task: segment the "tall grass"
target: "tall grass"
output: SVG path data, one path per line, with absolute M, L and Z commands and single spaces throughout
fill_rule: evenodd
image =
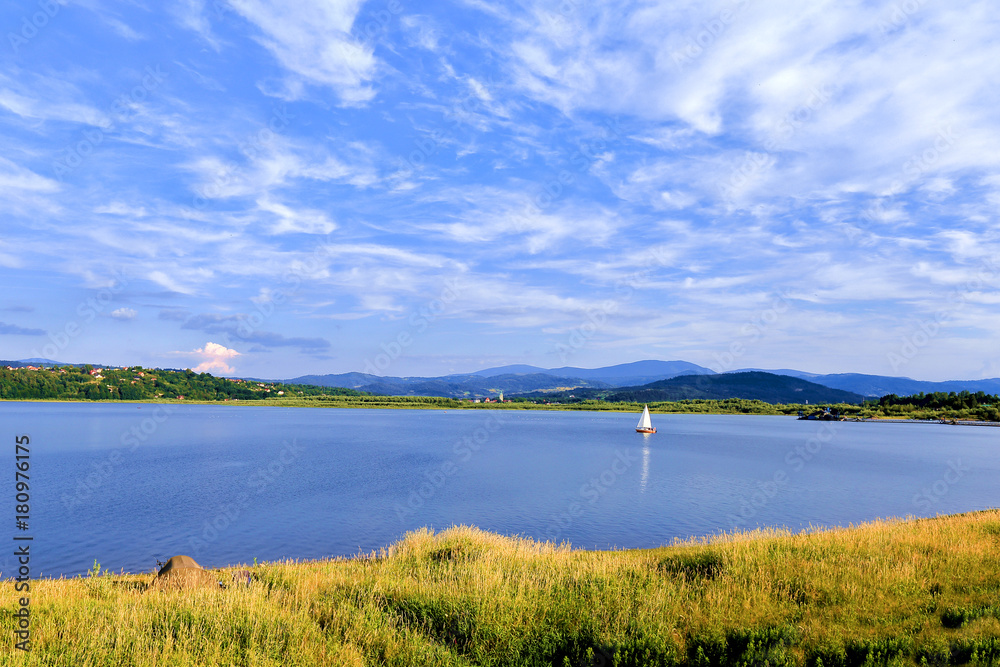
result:
M 794 534 L 775 530 L 732 533 L 651 550 L 591 552 L 458 527 L 436 534 L 422 529 L 369 558 L 304 563 L 286 562 L 254 566 L 250 585 L 187 591 L 145 590 L 152 574 L 32 581 L 32 653 L 13 651 L 13 615 L 18 597 L 9 581 L 3 585 L 1 664 L 89 666 L 104 665 L 480 665 L 484 666 L 795 665 L 838 667 L 870 665 L 1000 665 L 1000 511 L 989 511 L 926 520 L 880 521 L 843 529 Z

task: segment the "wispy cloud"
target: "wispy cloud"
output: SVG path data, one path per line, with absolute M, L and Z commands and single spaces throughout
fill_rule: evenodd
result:
M 8 335 L 29 336 L 43 336 L 47 333 L 45 330 L 34 328 L 27 328 L 16 325 L 0 322 L 0 334 Z
M 41 120 L 51 120 L 81 123 L 93 126 L 103 126 L 108 124 L 109 120 L 107 113 L 84 101 L 84 94 L 74 85 L 58 78 L 32 74 L 25 74 L 16 80 L 7 75 L 0 74 L 0 107 L 22 118 L 34 121 Z
M 18 192 L 51 193 L 60 190 L 58 182 L 38 174 L 28 169 L 24 168 L 5 158 L 0 157 L 0 190 L 12 193 Z
M 289 12 L 285 5 L 265 0 L 231 0 L 232 7 L 260 30 L 258 39 L 290 73 L 306 83 L 332 87 L 346 105 L 368 102 L 376 94 L 370 83 L 376 72 L 376 63 L 371 47 L 351 37 L 351 29 L 363 0 L 307 0 L 296 5 L 295 11 Z
M 577 365 L 599 365 L 655 355 L 709 364 L 778 293 L 790 308 L 744 358 L 748 365 L 840 371 L 885 369 L 885 352 L 960 294 L 962 306 L 935 337 L 935 355 L 919 355 L 906 370 L 930 379 L 1000 367 L 991 339 L 1000 286 L 976 276 L 1000 256 L 1000 121 L 997 117 L 1000 58 L 995 11 L 985 0 L 940 4 L 877 2 L 579 2 L 461 0 L 447 5 L 310 0 L 291 9 L 270 0 L 184 1 L 171 6 L 91 3 L 72 22 L 63 14 L 0 68 L 0 188 L 6 216 L 0 234 L 0 274 L 17 303 L 32 303 L 31 326 L 59 332 L 80 299 L 99 298 L 118 266 L 131 277 L 80 341 L 105 361 L 127 349 L 126 363 L 157 363 L 159 350 L 186 349 L 193 363 L 213 363 L 204 341 L 241 353 L 220 363 L 257 376 L 349 371 L 437 298 L 446 280 L 459 279 L 464 287 L 398 367 L 425 373 L 477 359 L 546 365 L 558 343 L 596 312 L 614 312 L 572 360 Z M 147 65 L 162 73 L 155 88 L 143 85 Z M 30 335 L 7 338 L 27 358 Z

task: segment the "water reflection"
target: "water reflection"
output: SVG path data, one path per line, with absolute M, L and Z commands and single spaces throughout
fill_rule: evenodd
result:
M 640 493 L 645 493 L 649 472 L 649 464 L 650 450 L 648 440 L 651 437 L 650 434 L 644 434 L 644 440 L 642 452 L 642 470 L 640 482 Z

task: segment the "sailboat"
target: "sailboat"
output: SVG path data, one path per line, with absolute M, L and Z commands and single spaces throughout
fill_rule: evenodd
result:
M 652 426 L 648 405 L 644 405 L 644 409 L 641 417 L 636 427 L 636 432 L 641 433 L 656 433 L 656 428 Z

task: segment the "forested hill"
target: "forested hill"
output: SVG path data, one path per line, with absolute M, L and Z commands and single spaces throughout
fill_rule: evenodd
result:
M 280 396 L 339 395 L 362 396 L 362 392 L 346 389 L 239 380 L 231 380 L 189 370 L 146 369 L 141 367 L 119 368 L 97 368 L 87 365 L 82 367 L 68 366 L 36 369 L 0 367 L 0 399 L 130 400 L 169 399 L 215 401 L 240 400 L 257 400 Z
M 761 372 L 735 372 L 715 375 L 684 375 L 639 386 L 600 391 L 575 389 L 571 392 L 549 393 L 547 397 L 560 398 L 571 393 L 575 398 L 593 399 L 597 398 L 613 402 L 625 402 L 646 403 L 695 399 L 724 399 L 735 398 L 762 401 L 773 404 L 861 403 L 865 397 L 854 393 L 830 388 L 797 378 Z

